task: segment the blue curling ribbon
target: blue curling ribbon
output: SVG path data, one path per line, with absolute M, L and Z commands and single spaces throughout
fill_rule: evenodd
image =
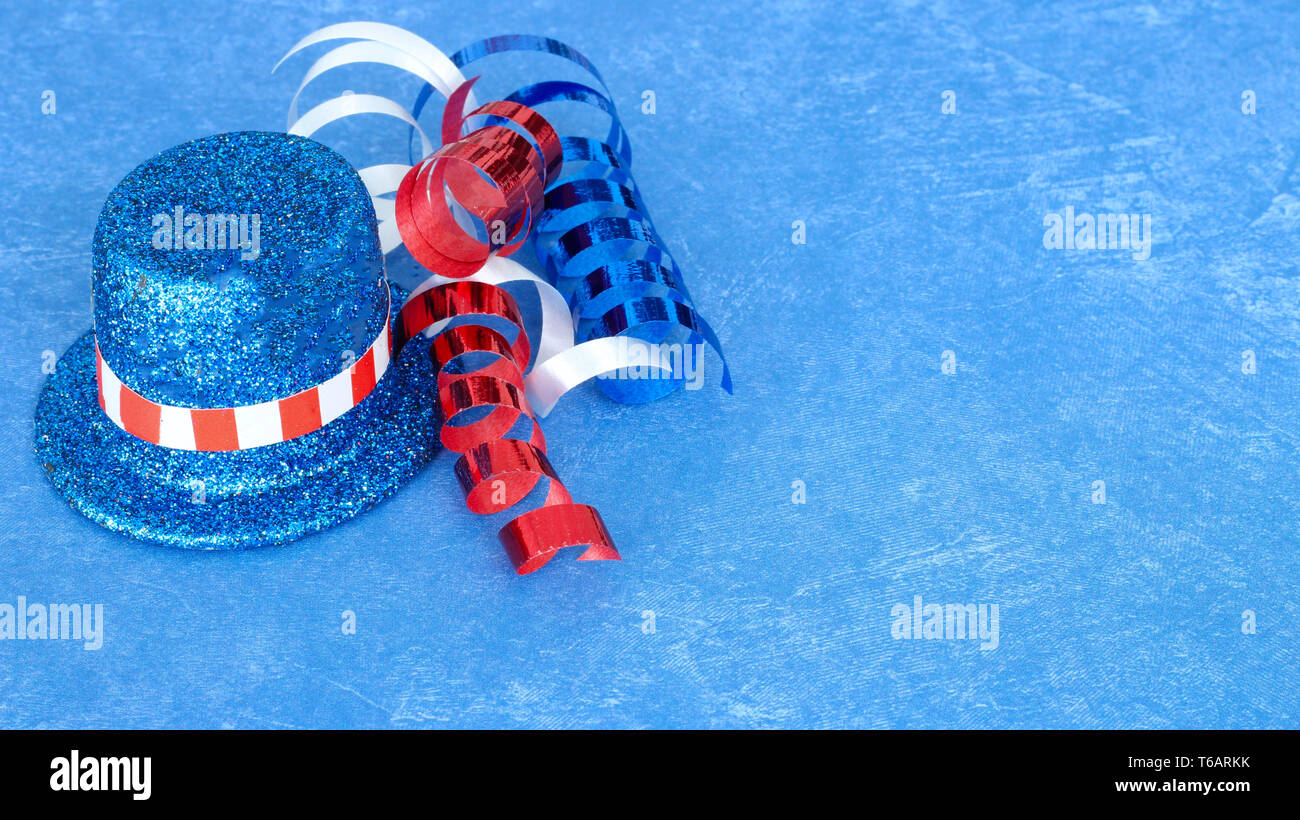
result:
M 546 103 L 568 101 L 592 105 L 609 116 L 611 125 L 604 142 L 587 137 L 561 136 L 562 170 L 546 187 L 544 213 L 535 223 L 531 240 L 551 282 L 569 300 L 577 343 L 605 337 L 627 336 L 652 344 L 689 345 L 694 352 L 707 343 L 718 355 L 723 365 L 722 388 L 732 393 L 732 378 L 716 334 L 697 312 L 680 269 L 655 227 L 630 171 L 631 147 L 605 82 L 593 64 L 576 49 L 553 39 L 529 35 L 506 35 L 475 42 L 450 57 L 460 70 L 485 56 L 512 51 L 539 52 L 559 56 L 581 67 L 594 78 L 599 89 L 568 81 L 539 82 L 517 90 L 505 99 L 533 108 Z M 607 396 L 624 403 L 649 402 L 684 386 L 685 374 L 680 371 L 650 379 L 600 379 L 599 386 Z M 435 89 L 425 85 L 412 110 L 416 118 Z

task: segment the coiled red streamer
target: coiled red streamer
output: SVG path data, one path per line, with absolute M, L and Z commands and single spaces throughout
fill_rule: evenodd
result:
M 396 196 L 395 214 L 400 235 L 412 256 L 429 270 L 450 278 L 464 278 L 479 270 L 492 254 L 511 255 L 528 237 L 534 217 L 543 211 L 545 181 L 558 170 L 562 155 L 558 135 L 543 117 L 521 104 L 502 101 L 486 103 L 463 117 L 458 116 L 476 77 L 459 87 L 447 102 L 443 123 L 443 146 L 415 166 L 404 177 Z M 487 242 L 468 232 L 456 221 L 449 200 L 454 201 L 482 224 L 488 236 Z M 505 125 L 488 124 L 458 138 L 464 124 L 475 118 L 514 123 L 523 133 Z
M 578 560 L 617 560 L 621 559 L 600 514 L 592 507 L 574 503 L 546 455 L 546 443 L 524 393 L 520 361 L 527 362 L 528 344 L 515 301 L 505 290 L 478 282 L 462 281 L 437 286 L 415 298 L 432 304 L 432 311 L 466 324 L 446 324 L 439 329 L 429 350 L 437 376 L 438 396 L 444 420 L 440 439 L 446 448 L 461 454 L 454 467 L 471 511 L 485 515 L 508 509 L 524 499 L 543 478 L 551 482 L 542 507 L 513 519 L 498 534 L 519 575 L 541 568 L 560 548 L 588 545 Z M 514 327 L 514 344 L 496 328 L 482 322 L 497 324 L 503 319 Z M 511 436 L 525 421 L 529 427 L 526 440 Z
M 600 514 L 591 506 L 574 503 L 546 455 L 546 442 L 525 394 L 523 376 L 532 352 L 516 302 L 506 290 L 480 282 L 457 280 L 416 293 L 402 308 L 394 334 L 395 348 L 430 327 L 434 336 L 429 353 L 437 374 L 438 398 L 443 417 L 442 445 L 461 455 L 454 467 L 471 512 L 493 514 L 517 505 L 545 478 L 550 484 L 542 506 L 515 518 L 499 531 L 499 537 L 518 573 L 527 574 L 546 564 L 561 548 L 587 545 L 579 560 L 621 560 Z M 541 212 L 545 182 L 559 169 L 561 154 L 558 136 L 544 118 L 519 103 L 491 102 L 459 118 L 473 79 L 457 89 L 448 102 L 443 124 L 444 146 L 409 171 L 396 194 L 395 210 L 399 231 L 413 257 L 434 273 L 458 280 L 473 274 L 494 254 L 512 254 L 529 235 L 534 215 Z M 486 243 L 464 230 L 452 215 L 448 195 L 489 229 Z M 466 122 L 475 117 L 511 122 L 524 131 L 491 123 L 457 139 Z M 518 438 L 521 426 L 528 425 L 527 438 Z

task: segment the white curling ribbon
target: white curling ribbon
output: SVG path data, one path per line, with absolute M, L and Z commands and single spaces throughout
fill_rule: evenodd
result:
M 417 131 L 421 140 L 423 155 L 427 156 L 433 152 L 432 144 L 409 111 L 399 103 L 381 96 L 365 94 L 347 94 L 327 100 L 313 108 L 296 121 L 288 130 L 289 134 L 305 137 L 310 137 L 326 125 L 348 117 L 363 114 L 380 114 L 394 117 L 405 122 Z
M 412 166 L 402 164 L 381 164 L 359 169 L 358 173 L 371 196 L 377 198 L 397 191 L 403 179 Z
M 395 201 L 385 196 L 394 193 L 411 166 L 400 164 L 381 164 L 362 168 L 358 172 L 371 198 L 378 222 L 378 229 L 382 253 L 386 255 L 392 250 L 402 245 L 402 240 L 395 221 Z
M 290 104 L 288 120 L 291 124 L 297 117 L 298 101 L 305 88 L 315 79 L 327 71 L 346 65 L 362 63 L 380 64 L 400 69 L 417 77 L 437 89 L 444 97 L 448 97 L 454 88 L 449 88 L 444 79 L 418 59 L 398 49 L 380 42 L 366 41 L 357 41 L 335 48 L 314 62 L 302 80 Z
M 654 345 L 628 335 L 593 339 L 569 348 L 537 365 L 525 379 L 526 394 L 530 405 L 540 417 L 548 416 L 560 398 L 571 389 L 599 375 L 633 367 L 651 368 L 665 372 L 667 378 L 672 376 L 672 367 L 661 363 L 653 351 Z
M 319 43 L 340 39 L 350 39 L 370 41 L 385 45 L 411 56 L 425 67 L 430 75 L 437 78 L 440 82 L 432 82 L 419 72 L 411 72 L 430 83 L 446 97 L 466 79 L 449 57 L 422 37 L 399 27 L 377 22 L 356 21 L 328 26 L 311 33 L 295 44 L 273 68 L 272 73 L 289 57 L 303 49 Z M 402 60 L 376 53 L 364 61 L 386 64 L 409 71 Z M 470 109 L 477 108 L 478 104 L 471 92 L 466 101 Z M 323 67 L 317 74 L 329 69 Z
M 390 221 L 395 219 L 395 201 L 391 199 L 376 197 L 372 197 L 372 204 L 377 218 L 381 223 L 385 221 Z
M 386 257 L 392 251 L 403 245 L 402 239 L 395 219 L 390 219 L 379 223 L 378 228 L 378 233 L 380 241 L 381 251 Z

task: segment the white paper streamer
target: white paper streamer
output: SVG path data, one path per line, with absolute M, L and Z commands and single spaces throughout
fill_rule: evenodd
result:
M 381 96 L 365 94 L 346 94 L 325 101 L 307 112 L 288 129 L 288 133 L 304 137 L 310 137 L 326 125 L 347 117 L 363 114 L 382 114 L 400 119 L 415 129 L 420 137 L 423 150 L 426 156 L 433 151 L 433 145 L 407 108 L 392 100 Z
M 390 47 L 411 56 L 425 67 L 431 75 L 437 77 L 440 82 L 433 82 L 426 79 L 446 97 L 456 88 L 465 82 L 465 78 L 452 61 L 441 51 L 426 40 L 406 30 L 384 23 L 358 21 L 332 25 L 318 30 L 306 36 L 291 48 L 272 70 L 273 74 L 285 60 L 305 48 L 323 42 L 340 39 L 352 39 L 376 42 Z M 409 70 L 404 66 L 377 55 L 375 59 L 366 60 Z M 479 106 L 472 93 L 467 98 L 467 106 L 472 109 Z M 313 77 L 329 69 L 323 67 Z M 423 78 L 421 72 L 412 72 Z

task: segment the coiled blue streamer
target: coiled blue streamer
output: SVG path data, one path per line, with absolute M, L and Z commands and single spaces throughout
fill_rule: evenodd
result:
M 566 295 L 573 314 L 576 344 L 603 337 L 628 336 L 653 344 L 684 345 L 698 352 L 706 342 L 718 355 L 723 365 L 722 388 L 732 393 L 731 376 L 717 336 L 697 312 L 681 271 L 655 228 L 630 172 L 631 147 L 605 82 L 593 64 L 576 49 L 550 38 L 528 35 L 506 35 L 475 42 L 450 57 L 461 70 L 482 57 L 510 51 L 541 52 L 559 56 L 585 69 L 597 82 L 599 89 L 568 81 L 546 81 L 521 88 L 505 99 L 533 108 L 546 103 L 568 101 L 592 105 L 609 116 L 612 124 L 604 141 L 574 136 L 561 136 L 563 165 L 558 178 L 547 182 L 544 212 L 531 233 L 535 251 L 553 285 Z M 599 380 L 600 389 L 610 397 L 623 403 L 643 403 L 665 396 L 685 385 L 685 374 L 678 369 L 670 377 Z M 418 96 L 412 113 L 417 117 L 435 89 L 427 85 Z

